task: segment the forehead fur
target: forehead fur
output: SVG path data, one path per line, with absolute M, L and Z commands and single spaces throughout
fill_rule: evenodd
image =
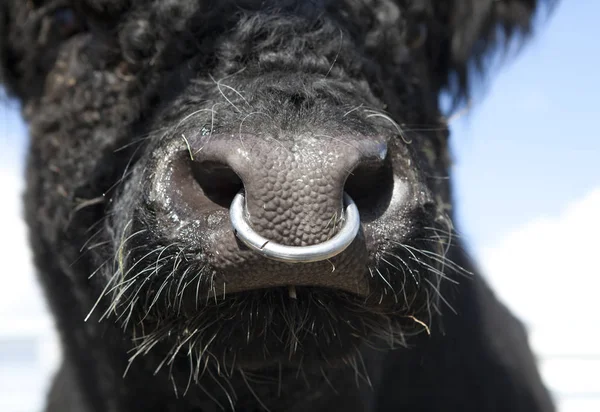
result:
M 458 101 L 468 97 L 472 74 L 485 75 L 487 57 L 496 52 L 502 52 L 515 37 L 522 38 L 530 33 L 535 12 L 544 4 L 549 11 L 555 0 L 451 0 L 445 1 L 419 0 L 313 0 L 309 1 L 283 0 L 260 1 L 248 0 L 227 1 L 163 0 L 86 0 L 71 3 L 109 36 L 122 43 L 136 44 L 138 50 L 121 50 L 129 59 L 138 59 L 158 48 L 170 34 L 178 33 L 181 44 L 217 35 L 225 30 L 231 30 L 243 12 L 270 11 L 312 19 L 328 15 L 338 21 L 368 49 L 379 49 L 381 55 L 387 57 L 379 63 L 405 57 L 405 36 L 415 30 L 424 30 L 428 33 L 423 49 L 431 85 L 434 91 L 448 90 Z M 3 0 L 0 5 L 0 79 L 12 94 L 24 97 L 25 90 L 18 80 L 29 77 L 22 72 L 36 70 L 31 64 L 19 65 L 29 54 L 35 52 L 27 35 L 36 26 L 31 23 L 39 9 L 66 4 L 70 2 Z

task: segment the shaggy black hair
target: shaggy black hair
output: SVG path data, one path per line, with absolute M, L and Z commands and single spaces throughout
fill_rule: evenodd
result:
M 442 93 L 451 95 L 456 108 L 470 99 L 475 78 L 487 76 L 490 60 L 530 34 L 535 15 L 554 6 L 549 0 L 0 0 L 0 82 L 21 102 L 31 135 L 25 204 L 35 262 L 61 336 L 64 359 L 49 396 L 47 411 L 318 411 L 553 411 L 552 402 L 540 379 L 523 327 L 495 298 L 470 261 L 453 229 L 447 123 L 439 103 Z M 243 187 L 250 224 L 270 240 L 303 247 L 329 239 L 342 222 L 337 215 L 343 190 L 357 202 L 361 215 L 362 230 L 346 251 L 326 261 L 292 265 L 266 259 L 237 242 L 226 214 L 232 198 Z

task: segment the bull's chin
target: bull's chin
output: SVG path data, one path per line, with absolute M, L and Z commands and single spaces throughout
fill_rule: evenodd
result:
M 359 349 L 365 344 L 382 348 L 399 347 L 405 344 L 404 339 L 414 325 L 398 314 L 384 313 L 381 307 L 365 305 L 365 299 L 361 296 L 337 289 L 288 285 L 281 287 L 232 293 L 211 302 L 204 302 L 193 312 L 185 310 L 169 319 L 164 318 L 156 324 L 148 323 L 150 317 L 144 320 L 145 331 L 158 330 L 165 331 L 163 337 L 150 334 L 148 342 L 161 341 L 151 352 L 159 359 L 177 359 L 183 366 L 191 364 L 203 366 L 206 359 L 217 368 L 233 369 L 237 368 L 257 370 L 272 367 L 328 367 L 346 365 L 353 360 Z M 138 338 L 135 345 L 148 346 L 143 340 Z
M 263 370 L 271 368 L 301 368 L 341 367 L 353 360 L 364 343 L 368 342 L 372 347 L 369 336 L 359 336 L 348 328 L 340 328 L 336 333 L 335 342 L 331 339 L 316 340 L 312 338 L 301 338 L 293 343 L 278 340 L 274 334 L 268 342 L 258 339 L 247 341 L 245 336 L 238 334 L 232 334 L 226 329 L 214 336 L 216 340 L 227 341 L 227 346 L 215 345 L 203 354 L 199 362 L 203 366 L 211 366 L 217 369 L 232 370 L 236 369 L 251 370 Z M 198 363 L 198 356 L 190 355 L 207 349 L 200 343 L 196 348 L 186 349 L 177 355 L 177 362 L 188 369 L 190 362 Z M 177 345 L 175 341 L 166 341 L 162 349 L 157 347 L 153 355 L 158 355 L 157 360 L 170 359 L 172 355 L 170 348 Z

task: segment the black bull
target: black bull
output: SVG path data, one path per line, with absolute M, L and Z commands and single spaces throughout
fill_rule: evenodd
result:
M 523 328 L 487 288 L 454 234 L 449 174 L 448 129 L 438 103 L 441 92 L 449 92 L 458 107 L 468 99 L 473 76 L 484 75 L 487 58 L 519 36 L 527 35 L 540 0 L 315 0 L 311 1 L 191 0 L 3 0 L 0 4 L 0 63 L 2 84 L 21 102 L 31 135 L 25 203 L 36 267 L 61 334 L 64 360 L 48 399 L 48 411 L 255 411 L 553 411 L 552 402 L 540 380 Z

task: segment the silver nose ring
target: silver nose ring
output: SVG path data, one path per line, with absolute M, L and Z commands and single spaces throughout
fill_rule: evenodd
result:
M 230 219 L 238 238 L 250 248 L 270 259 L 293 263 L 314 262 L 328 259 L 339 254 L 349 246 L 355 238 L 360 227 L 360 219 L 358 210 L 355 203 L 345 191 L 343 197 L 345 205 L 344 224 L 340 231 L 330 239 L 322 243 L 308 246 L 287 246 L 273 242 L 257 233 L 251 228 L 244 217 L 245 213 L 244 209 L 245 201 L 244 192 L 240 191 L 233 199 L 230 209 Z

